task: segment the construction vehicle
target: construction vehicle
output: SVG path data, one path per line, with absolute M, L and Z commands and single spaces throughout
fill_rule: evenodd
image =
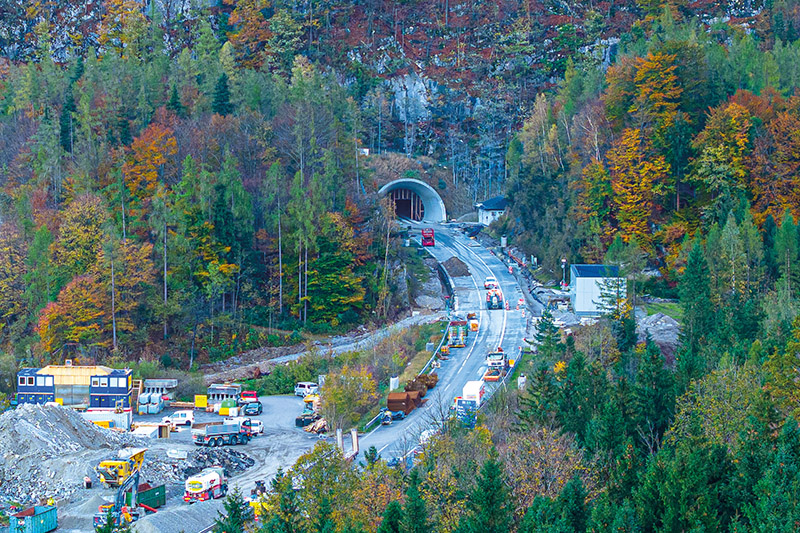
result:
M 483 381 L 500 381 L 505 375 L 508 369 L 508 360 L 501 347 L 498 347 L 496 351 L 489 353 L 486 358 L 487 371 L 484 373 Z
M 98 513 L 94 514 L 93 523 L 95 528 L 100 528 L 106 524 L 109 517 L 113 524 L 117 526 L 136 521 L 148 511 L 152 512 L 156 512 L 155 508 L 149 505 L 141 503 L 138 498 L 138 493 L 140 477 L 140 471 L 138 466 L 118 488 L 115 500 L 116 501 L 98 506 Z
M 487 303 L 487 309 L 503 309 L 503 297 L 502 293 L 499 289 L 495 288 L 487 291 L 486 301 Z
M 470 328 L 471 332 L 477 332 L 479 329 L 479 321 L 476 313 L 468 313 L 467 318 Z
M 199 474 L 189 477 L 185 483 L 185 490 L 184 501 L 191 503 L 198 501 L 203 501 L 221 498 L 225 496 L 227 492 L 227 480 L 224 470 L 221 466 L 214 466 L 202 470 Z
M 119 451 L 120 460 L 107 460 L 99 463 L 96 469 L 101 481 L 106 487 L 122 485 L 133 473 L 141 468 L 146 448 L 139 448 L 133 449 L 127 448 Z
M 468 334 L 467 321 L 452 321 L 448 329 L 448 346 L 453 347 L 464 347 L 466 344 Z
M 199 446 L 206 446 L 217 447 L 225 445 L 247 444 L 255 435 L 251 425 L 238 421 L 206 426 L 198 429 L 192 429 L 192 437 L 195 444 Z
M 435 246 L 434 230 L 431 228 L 425 228 L 421 230 L 421 242 L 422 246 Z

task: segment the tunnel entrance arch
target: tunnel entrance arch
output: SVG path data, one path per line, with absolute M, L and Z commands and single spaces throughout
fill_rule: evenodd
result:
M 398 217 L 407 218 L 412 220 L 428 222 L 446 222 L 446 211 L 443 200 L 431 186 L 417 179 L 403 178 L 391 182 L 383 186 L 379 191 L 380 196 L 389 196 L 395 203 L 395 210 Z

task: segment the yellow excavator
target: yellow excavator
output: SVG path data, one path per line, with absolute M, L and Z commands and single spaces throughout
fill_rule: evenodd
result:
M 123 485 L 130 476 L 141 468 L 146 450 L 146 448 L 127 448 L 119 451 L 120 460 L 107 460 L 99 463 L 96 469 L 101 481 L 106 487 Z

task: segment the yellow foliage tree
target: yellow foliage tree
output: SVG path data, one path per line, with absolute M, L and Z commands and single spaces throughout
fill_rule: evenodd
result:
M 322 388 L 321 412 L 331 429 L 347 429 L 350 425 L 355 424 L 371 405 L 377 400 L 376 385 L 372 376 L 364 367 L 358 368 L 344 366 L 340 372 L 333 372 L 328 375 Z
M 652 156 L 641 129 L 624 129 L 622 136 L 608 154 L 611 184 L 614 195 L 614 212 L 618 225 L 618 230 L 626 243 L 635 238 L 641 243 L 651 243 L 651 237 L 649 225 L 654 209 L 654 199 L 666 193 L 668 188 L 666 182 L 669 171 L 669 165 L 662 156 Z
M 87 346 L 107 346 L 108 342 L 105 333 L 106 298 L 101 284 L 92 276 L 79 276 L 74 279 L 60 292 L 56 302 L 51 302 L 41 310 L 37 330 L 41 339 L 42 347 L 45 352 L 52 353 L 70 343 Z
M 140 136 L 134 139 L 130 151 L 122 168 L 125 183 L 134 203 L 129 210 L 132 216 L 145 217 L 150 211 L 150 205 L 156 190 L 158 181 L 163 178 L 171 161 L 170 157 L 177 153 L 177 143 L 172 130 L 154 122 L 144 130 Z

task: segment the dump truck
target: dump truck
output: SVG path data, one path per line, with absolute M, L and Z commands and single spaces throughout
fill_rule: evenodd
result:
M 240 422 L 231 422 L 219 424 L 209 425 L 196 429 L 192 429 L 192 438 L 195 444 L 199 446 L 207 446 L 216 447 L 227 445 L 245 444 L 249 442 L 254 435 L 253 430 L 251 425 Z
M 98 474 L 102 483 L 107 487 L 114 486 L 119 486 L 125 482 L 133 472 L 138 471 L 141 467 L 147 448 L 126 448 L 118 452 L 119 460 L 108 460 L 100 462 L 96 468 Z
M 487 291 L 486 301 L 487 305 L 487 309 L 491 310 L 494 309 L 503 309 L 503 297 L 502 292 L 498 289 L 491 289 Z
M 14 514 L 9 517 L 10 523 L 9 533 L 46 533 L 54 530 L 58 528 L 57 515 L 57 507 L 49 505 L 35 506 Z
M 224 470 L 221 466 L 215 466 L 204 469 L 199 473 L 188 478 L 185 483 L 185 488 L 184 501 L 190 503 L 221 498 L 226 495 L 228 486 Z
M 430 228 L 425 228 L 421 230 L 421 242 L 422 246 L 435 246 L 434 229 Z
M 408 392 L 397 393 L 389 393 L 387 400 L 387 409 L 392 412 L 401 411 L 407 416 L 416 406 L 411 396 Z

